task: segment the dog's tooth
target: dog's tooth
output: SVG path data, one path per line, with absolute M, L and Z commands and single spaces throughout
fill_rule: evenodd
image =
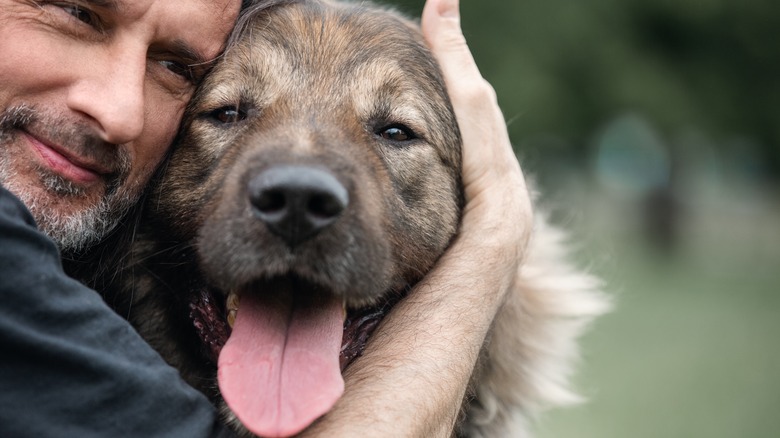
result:
M 227 316 L 227 323 L 232 329 L 235 323 L 235 322 L 237 311 L 238 310 L 229 310 Z
M 226 306 L 227 310 L 232 311 L 234 311 L 238 309 L 240 301 L 240 299 L 238 295 L 232 292 L 228 295 Z
M 227 313 L 227 317 L 226 317 L 228 325 L 232 328 L 235 322 L 236 316 L 240 301 L 240 297 L 235 293 L 232 292 L 228 295 L 226 305 Z

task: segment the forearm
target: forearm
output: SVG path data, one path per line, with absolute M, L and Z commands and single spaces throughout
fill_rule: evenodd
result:
M 217 436 L 224 428 L 217 423 L 217 415 L 207 398 L 181 381 L 176 370 L 169 366 L 135 332 L 129 324 L 109 309 L 96 292 L 67 277 L 62 271 L 56 246 L 34 227 L 32 217 L 12 195 L 0 186 L 0 297 L 4 298 L 0 310 L 0 349 L 4 355 L 0 368 L 0 436 L 56 436 L 103 437 L 107 436 L 182 437 Z

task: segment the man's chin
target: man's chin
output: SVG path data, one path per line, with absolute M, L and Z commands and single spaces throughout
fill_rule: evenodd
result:
M 115 228 L 137 197 L 122 196 L 118 192 L 108 196 L 70 184 L 61 184 L 55 187 L 50 184 L 46 188 L 40 187 L 31 190 L 29 185 L 25 187 L 17 187 L 11 183 L 5 187 L 18 196 L 31 212 L 40 230 L 54 241 L 63 253 L 73 254 L 84 250 L 97 243 Z
M 122 216 L 116 217 L 111 210 L 112 209 L 102 202 L 92 207 L 63 215 L 51 215 L 46 212 L 34 214 L 41 230 L 56 242 L 62 253 L 77 253 L 84 250 L 97 243 L 107 235 L 117 224 Z
M 91 128 L 51 115 L 36 113 L 32 108 L 20 106 L 0 111 L 0 184 L 19 197 L 31 212 L 39 228 L 57 243 L 62 252 L 70 253 L 79 252 L 100 241 L 117 225 L 126 212 L 137 199 L 142 188 L 139 177 L 131 184 L 128 179 L 132 162 L 129 152 L 123 147 L 105 144 L 88 132 Z M 110 172 L 100 173 L 71 162 L 68 156 L 74 156 Z M 31 136 L 30 131 L 62 145 L 59 150 L 52 149 Z M 83 178 L 88 173 L 95 177 Z M 46 149 L 42 157 L 40 149 Z

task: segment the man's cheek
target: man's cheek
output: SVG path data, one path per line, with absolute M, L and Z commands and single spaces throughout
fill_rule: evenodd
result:
M 138 156 L 138 161 L 141 161 L 142 166 L 154 169 L 164 157 L 167 151 L 171 146 L 179 127 L 185 107 L 184 102 L 179 104 L 170 106 L 168 111 L 152 111 L 150 115 L 147 119 L 145 139 L 136 152 Z M 163 107 L 163 105 L 156 107 L 159 108 Z

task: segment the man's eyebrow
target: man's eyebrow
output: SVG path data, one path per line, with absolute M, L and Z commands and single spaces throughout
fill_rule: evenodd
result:
M 191 66 L 196 66 L 206 64 L 212 61 L 213 57 L 208 56 L 185 41 L 178 39 L 171 42 L 166 48 L 168 50 Z
M 119 2 L 116 0 L 83 0 L 83 2 L 90 5 L 94 7 L 102 8 L 112 10 L 116 10 L 120 9 Z

